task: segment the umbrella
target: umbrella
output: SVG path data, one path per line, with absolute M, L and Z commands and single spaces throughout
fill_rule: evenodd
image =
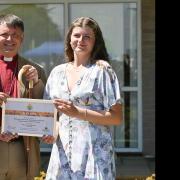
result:
M 45 42 L 39 46 L 30 50 L 27 51 L 23 54 L 28 57 L 39 56 L 46 56 L 52 54 L 64 54 L 64 42 L 62 41 L 48 41 L 50 42 Z

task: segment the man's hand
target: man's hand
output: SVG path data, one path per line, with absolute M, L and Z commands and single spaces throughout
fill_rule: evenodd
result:
M 0 141 L 9 142 L 12 140 L 13 140 L 19 137 L 17 134 L 7 133 L 3 133 L 1 134 L 0 135 Z
M 34 67 L 30 65 L 24 65 L 19 72 L 18 78 L 19 77 L 23 76 L 21 75 L 23 74 L 26 78 L 27 81 L 33 80 L 33 82 L 35 85 L 38 81 L 38 73 L 35 67 Z
M 41 139 L 43 143 L 52 144 L 55 142 L 55 138 L 53 136 L 47 135 L 43 135 L 45 136 L 41 137 Z
M 6 99 L 10 96 L 8 94 L 1 92 L 0 93 L 0 106 L 2 106 L 3 102 L 6 102 Z

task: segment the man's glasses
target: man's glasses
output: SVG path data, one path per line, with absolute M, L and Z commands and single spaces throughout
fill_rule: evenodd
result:
M 9 39 L 7 38 L 11 37 L 11 39 L 17 39 L 22 38 L 22 34 L 14 34 L 2 33 L 4 34 L 0 34 L 0 36 L 6 39 Z

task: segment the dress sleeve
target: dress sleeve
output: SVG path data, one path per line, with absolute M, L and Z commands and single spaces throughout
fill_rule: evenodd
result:
M 122 102 L 120 91 L 120 88 L 117 76 L 115 72 L 112 68 L 111 66 L 106 66 L 101 69 L 100 77 L 100 87 L 103 99 L 103 103 L 104 107 L 105 110 L 109 110 L 111 107 L 111 106 L 116 104 L 117 103 L 121 104 Z

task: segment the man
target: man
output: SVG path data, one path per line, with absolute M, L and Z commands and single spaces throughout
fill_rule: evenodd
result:
M 43 92 L 46 81 L 45 73 L 43 69 L 38 65 L 25 59 L 18 54 L 18 52 L 22 44 L 24 36 L 24 24 L 22 20 L 18 17 L 12 14 L 0 15 L 0 107 L 5 100 L 6 102 L 6 98 L 11 97 L 18 98 L 20 94 L 19 91 L 20 89 L 18 79 L 18 73 L 22 67 L 25 67 L 26 71 L 22 80 L 26 88 L 24 92 L 21 96 L 25 98 L 28 97 L 28 84 L 30 80 L 33 80 L 34 88 L 33 86 L 32 97 L 34 99 L 41 99 L 43 96 Z M 33 180 L 35 175 L 36 176 L 39 174 L 40 160 L 39 142 L 37 138 L 33 137 L 29 137 L 30 149 L 29 156 L 30 162 L 28 170 L 27 167 L 27 152 L 26 154 L 27 137 L 18 136 L 10 133 L 0 133 L 0 180 Z M 1 129 L 2 117 L 2 113 L 0 108 L 0 127 Z

